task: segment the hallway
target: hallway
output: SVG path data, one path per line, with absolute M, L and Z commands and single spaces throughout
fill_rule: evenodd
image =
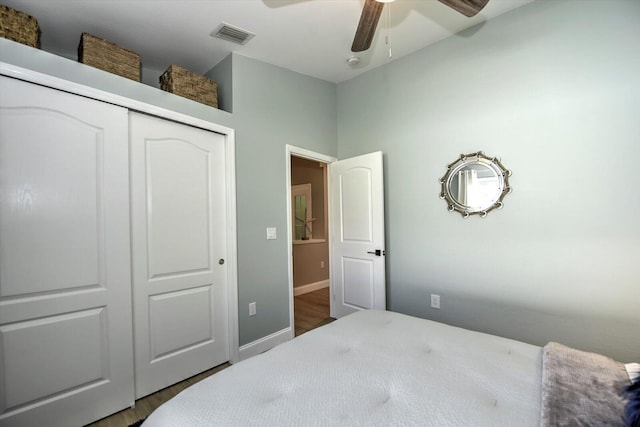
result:
M 336 319 L 330 318 L 329 287 L 294 297 L 294 312 L 295 336 L 298 336 L 313 329 L 328 324 Z

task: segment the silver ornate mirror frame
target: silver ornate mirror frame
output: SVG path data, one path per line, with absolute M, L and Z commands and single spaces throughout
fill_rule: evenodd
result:
M 475 214 L 485 217 L 491 210 L 502 208 L 504 197 L 512 191 L 508 179 L 512 173 L 503 166 L 498 157 L 489 157 L 480 151 L 475 153 L 463 154 L 455 161 L 447 166 L 447 173 L 440 179 L 441 189 L 440 198 L 446 200 L 449 212 L 457 211 L 465 218 Z

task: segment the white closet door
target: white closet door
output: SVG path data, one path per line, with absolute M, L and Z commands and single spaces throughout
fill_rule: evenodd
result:
M 224 137 L 219 134 L 140 114 L 130 113 L 131 174 L 132 184 L 132 230 L 136 398 L 144 396 L 229 360 L 227 292 L 227 268 L 224 263 L 226 248 L 225 155 Z
M 134 400 L 130 271 L 129 205 L 127 111 L 122 108 L 5 77 L 0 77 L 0 420 L 1 426 L 80 426 L 130 406 Z

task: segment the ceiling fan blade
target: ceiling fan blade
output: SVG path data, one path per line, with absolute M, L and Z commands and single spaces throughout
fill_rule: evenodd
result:
M 375 33 L 377 25 L 383 10 L 384 4 L 376 1 L 377 0 L 366 0 L 354 38 L 351 49 L 352 52 L 360 52 L 369 49 Z
M 437 0 L 462 14 L 468 17 L 473 17 L 485 7 L 489 0 Z

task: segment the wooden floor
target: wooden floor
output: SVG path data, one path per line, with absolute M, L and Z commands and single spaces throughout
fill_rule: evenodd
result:
M 126 427 L 145 418 L 158 407 L 189 386 L 229 366 L 230 364 L 226 363 L 202 373 L 136 401 L 135 408 L 129 408 L 89 425 L 89 427 Z M 336 320 L 329 316 L 329 287 L 320 290 L 294 297 L 295 337 L 313 329 Z
M 298 336 L 313 329 L 331 322 L 336 319 L 330 318 L 329 287 L 312 292 L 294 297 L 294 312 L 295 336 Z
M 89 425 L 91 427 L 126 427 L 136 422 L 145 418 L 159 406 L 173 397 L 186 388 L 215 373 L 229 366 L 229 362 L 221 365 L 159 391 L 136 401 L 135 408 L 130 408 L 119 412 Z

